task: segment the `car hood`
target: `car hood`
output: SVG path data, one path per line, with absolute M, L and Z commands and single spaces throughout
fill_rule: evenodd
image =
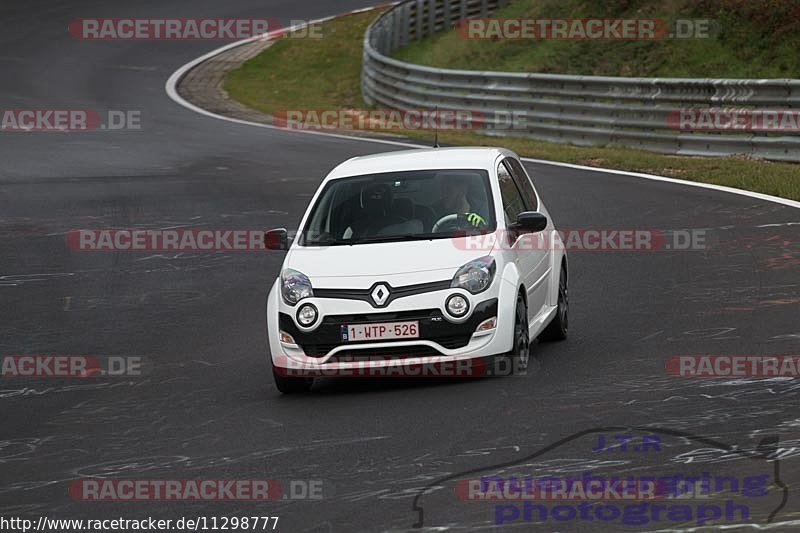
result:
M 313 281 L 337 281 L 338 286 L 364 286 L 364 277 L 379 278 L 396 286 L 448 279 L 454 275 L 456 269 L 470 261 L 489 254 L 494 246 L 494 235 L 463 238 L 443 239 L 319 247 L 307 247 L 293 246 L 283 266 L 305 273 Z

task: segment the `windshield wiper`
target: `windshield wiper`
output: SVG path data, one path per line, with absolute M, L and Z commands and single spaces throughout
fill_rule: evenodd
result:
M 359 239 L 354 243 L 373 243 L 397 241 L 424 240 L 429 240 L 442 238 L 446 238 L 449 234 L 439 233 L 431 233 L 427 234 L 406 234 L 372 237 Z
M 349 245 L 402 241 L 435 240 L 463 237 L 470 234 L 463 231 L 455 232 L 443 232 L 420 234 L 404 234 L 369 237 L 358 239 L 330 239 L 315 241 L 307 240 L 303 242 L 303 246 L 326 246 Z
M 305 246 L 326 246 L 345 245 L 349 245 L 353 244 L 353 241 L 349 239 L 328 239 L 324 240 L 305 240 L 302 245 Z

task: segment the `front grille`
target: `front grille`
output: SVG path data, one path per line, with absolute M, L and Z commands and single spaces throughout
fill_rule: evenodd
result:
M 378 360 L 383 361 L 387 359 L 404 359 L 409 358 L 441 356 L 443 354 L 434 348 L 424 345 L 416 345 L 412 346 L 404 346 L 351 350 L 344 350 L 331 357 L 327 362 L 366 362 Z
M 314 288 L 314 296 L 321 298 L 344 299 L 360 300 L 369 303 L 372 307 L 379 308 L 385 308 L 393 301 L 400 298 L 437 291 L 449 289 L 451 285 L 451 280 L 443 280 L 439 281 L 396 287 L 393 287 L 387 283 L 380 282 L 373 284 L 370 288 L 362 289 L 336 289 Z M 376 286 L 383 285 L 387 287 L 389 291 L 389 295 L 386 300 L 380 305 L 374 302 L 371 295 Z
M 332 315 L 326 316 L 323 320 L 322 325 L 330 325 L 353 324 L 379 322 L 391 322 L 413 320 L 421 320 L 433 317 L 442 317 L 442 313 L 435 309 L 417 310 L 394 312 L 373 313 L 346 315 Z

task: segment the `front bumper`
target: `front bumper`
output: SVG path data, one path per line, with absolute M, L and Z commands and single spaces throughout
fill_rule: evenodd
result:
M 439 309 L 414 310 L 398 312 L 377 312 L 343 315 L 331 315 L 323 318 L 320 325 L 312 332 L 304 332 L 299 329 L 290 314 L 279 312 L 279 329 L 291 335 L 307 357 L 316 358 L 323 362 L 333 359 L 342 359 L 343 355 L 361 356 L 362 360 L 370 355 L 384 355 L 389 350 L 397 350 L 396 357 L 403 357 L 403 347 L 375 348 L 377 344 L 388 344 L 384 341 L 347 342 L 342 339 L 342 326 L 405 321 L 417 321 L 419 325 L 419 339 L 409 339 L 405 342 L 430 341 L 430 345 L 416 345 L 433 355 L 442 355 L 442 350 L 461 350 L 484 338 L 472 339 L 475 330 L 483 322 L 497 315 L 497 299 L 493 298 L 479 303 L 466 321 L 462 323 L 450 323 Z M 407 356 L 412 356 L 419 351 L 412 345 L 405 344 Z M 391 341 L 392 346 L 402 341 Z
M 299 368 L 320 375 L 334 375 L 330 372 L 343 371 L 339 375 L 350 375 L 345 372 L 397 367 L 399 363 L 406 367 L 441 365 L 464 361 L 476 361 L 509 351 L 512 343 L 513 317 L 503 309 L 503 298 L 498 287 L 492 287 L 477 296 L 457 289 L 440 290 L 398 299 L 383 309 L 377 309 L 363 301 L 322 298 L 307 299 L 320 310 L 320 318 L 310 330 L 299 327 L 294 314 L 298 308 L 285 305 L 279 295 L 280 289 L 277 282 L 269 295 L 267 309 L 268 332 L 272 366 L 277 370 Z M 386 341 L 347 342 L 342 339 L 341 329 L 342 325 L 384 322 L 392 322 L 414 320 L 419 322 L 420 338 Z M 456 291 L 470 299 L 470 310 L 466 317 L 457 321 L 447 316 L 444 307 L 446 299 Z M 497 317 L 495 328 L 476 333 L 477 326 L 491 317 Z M 295 343 L 280 342 L 280 330 L 291 335 Z M 465 374 L 462 366 L 461 375 Z

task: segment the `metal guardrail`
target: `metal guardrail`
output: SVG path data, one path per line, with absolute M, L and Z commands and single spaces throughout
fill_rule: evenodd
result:
M 364 57 L 361 81 L 363 95 L 367 103 L 396 109 L 467 110 L 475 115 L 478 127 L 489 135 L 519 135 L 547 141 L 587 145 L 613 144 L 670 154 L 718 156 L 741 154 L 772 160 L 800 161 L 800 136 L 782 133 L 679 131 L 670 127 L 670 118 L 679 109 L 733 107 L 760 111 L 800 107 L 800 79 L 710 79 L 606 77 L 439 69 L 402 62 L 388 57 L 396 50 L 416 40 L 453 26 L 460 20 L 488 15 L 506 4 L 508 0 L 407 0 L 386 11 L 369 26 L 364 39 Z

